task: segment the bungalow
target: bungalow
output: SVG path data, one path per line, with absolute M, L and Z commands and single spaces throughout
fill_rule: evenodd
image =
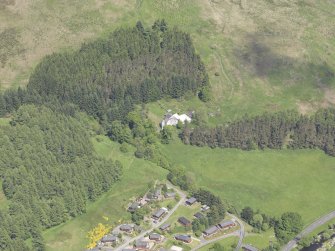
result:
M 190 235 L 176 235 L 175 238 L 176 240 L 181 241 L 185 243 L 191 243 L 192 239 Z
M 165 231 L 169 229 L 171 225 L 172 224 L 166 223 L 164 224 L 159 228 L 161 231 Z
M 101 239 L 101 241 L 102 243 L 107 244 L 111 244 L 116 243 L 118 239 L 116 238 L 118 237 L 109 234 L 109 235 L 102 236 L 104 237 Z
M 138 202 L 134 202 L 129 206 L 128 211 L 131 212 L 135 212 L 139 207 L 140 209 L 140 204 Z
M 150 240 L 158 242 L 162 240 L 162 236 L 160 234 L 154 233 L 152 234 L 150 234 L 149 237 Z
M 194 217 L 198 219 L 204 218 L 204 215 L 202 213 L 198 212 L 195 214 L 194 213 Z
M 128 224 L 124 224 L 120 226 L 120 230 L 125 232 L 129 233 L 133 231 L 133 226 L 132 226 Z
M 153 214 L 152 217 L 153 218 L 156 220 L 160 219 L 167 211 L 165 208 L 162 208 L 160 209 Z
M 164 195 L 165 198 L 174 198 L 176 195 L 176 193 L 174 192 L 166 192 Z
M 258 249 L 248 244 L 243 244 L 242 247 L 243 250 L 246 251 L 258 251 Z
M 136 249 L 139 250 L 146 250 L 150 248 L 150 246 L 149 242 L 141 240 L 137 240 L 135 244 Z
M 190 206 L 191 205 L 192 205 L 198 200 L 196 198 L 192 197 L 188 199 L 188 201 L 187 199 L 185 203 Z
M 228 229 L 235 226 L 235 223 L 233 221 L 229 220 L 225 220 L 221 221 L 218 225 L 221 229 Z
M 210 236 L 214 234 L 219 230 L 216 226 L 213 226 L 207 229 L 203 232 L 206 237 Z
M 178 222 L 184 226 L 190 226 L 191 225 L 191 221 L 190 221 L 184 217 L 183 216 L 178 218 Z

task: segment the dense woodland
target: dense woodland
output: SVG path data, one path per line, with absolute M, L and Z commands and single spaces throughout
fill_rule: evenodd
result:
M 335 109 L 323 109 L 311 116 L 301 115 L 296 112 L 289 111 L 272 114 L 265 114 L 251 118 L 247 116 L 243 119 L 228 124 L 224 126 L 218 126 L 214 128 L 208 128 L 200 126 L 193 129 L 189 126 L 185 126 L 180 136 L 184 143 L 199 146 L 208 146 L 213 148 L 217 147 L 228 148 L 236 148 L 246 150 L 270 148 L 273 149 L 281 149 L 285 147 L 293 149 L 312 148 L 318 148 L 323 150 L 331 156 L 335 156 Z
M 108 39 L 102 39 L 83 45 L 79 51 L 53 54 L 44 58 L 31 75 L 27 90 L 10 91 L 0 98 L 0 113 L 10 112 L 18 107 L 20 103 L 30 102 L 41 103 L 52 100 L 57 100 L 63 103 L 69 102 L 77 105 L 83 110 L 103 122 L 109 122 L 117 119 L 122 120 L 133 109 L 135 104 L 144 103 L 157 100 L 163 97 L 179 98 L 189 92 L 199 95 L 202 99 L 206 99 L 205 94 L 208 87 L 208 77 L 204 65 L 195 50 L 189 35 L 175 28 L 169 30 L 165 20 L 155 22 L 151 29 L 145 29 L 139 21 L 135 28 L 121 28 L 113 32 Z
M 60 113 L 56 113 L 45 107 L 39 107 L 31 105 L 21 106 L 13 116 L 9 126 L 0 127 L 0 174 L 3 191 L 9 200 L 9 207 L 0 211 L 0 250 L 29 250 L 23 240 L 32 237 L 34 250 L 43 250 L 43 241 L 40 233 L 44 229 L 57 225 L 84 212 L 88 200 L 93 200 L 109 189 L 114 182 L 119 179 L 121 172 L 121 164 L 117 162 L 107 161 L 96 156 L 87 131 L 78 120 Z

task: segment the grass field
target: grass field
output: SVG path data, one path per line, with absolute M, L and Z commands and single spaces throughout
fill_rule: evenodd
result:
M 124 166 L 122 180 L 114 185 L 109 192 L 106 193 L 95 202 L 88 205 L 86 213 L 62 225 L 56 227 L 49 230 L 45 231 L 44 235 L 47 245 L 47 250 L 53 251 L 80 251 L 84 250 L 87 243 L 86 235 L 89 230 L 100 222 L 105 223 L 103 216 L 109 217 L 108 224 L 115 225 L 120 221 L 129 221 L 131 215 L 126 212 L 126 206 L 132 197 L 137 196 L 147 190 L 149 182 L 157 179 L 161 180 L 166 177 L 166 172 L 162 169 L 146 161 L 134 158 L 132 154 L 121 154 L 118 149 L 119 145 L 112 142 L 107 137 L 100 137 L 100 142 L 93 139 L 95 147 L 98 153 L 107 158 L 111 158 L 114 160 L 120 160 Z
M 220 245 L 224 246 L 225 250 L 229 251 L 230 250 L 234 250 L 234 249 L 236 246 L 238 241 L 238 237 L 233 236 L 226 239 L 224 239 L 220 241 L 216 242 L 217 243 L 222 244 Z M 213 244 L 209 244 L 209 245 L 203 247 L 198 251 L 208 251 L 211 246 L 213 246 Z
M 312 0 L 300 1 L 277 0 L 273 1 L 256 0 L 252 1 L 196 0 L 119 0 L 115 1 L 99 0 L 68 1 L 40 0 L 10 0 L 0 4 L 0 57 L 2 62 L 0 69 L 0 84 L 2 88 L 26 84 L 34 67 L 45 55 L 59 51 L 77 49 L 82 42 L 105 36 L 116 27 L 134 25 L 137 20 L 141 20 L 148 26 L 157 18 L 165 18 L 171 26 L 176 25 L 191 34 L 197 50 L 204 60 L 209 73 L 213 97 L 212 101 L 205 105 L 193 100 L 177 102 L 176 106 L 181 109 L 194 108 L 202 110 L 207 114 L 211 114 L 209 120 L 213 124 L 243 116 L 246 112 L 253 115 L 261 112 L 295 108 L 304 113 L 335 104 L 335 55 L 335 27 L 329 24 L 334 22 L 335 4 L 330 0 L 316 2 Z
M 262 151 L 243 151 L 231 149 L 215 149 L 191 147 L 176 143 L 163 146 L 168 158 L 176 164 L 185 167 L 198 186 L 211 190 L 225 199 L 232 202 L 239 209 L 247 205 L 273 216 L 277 216 L 286 211 L 295 211 L 301 214 L 306 225 L 310 222 L 335 208 L 335 195 L 330 188 L 333 184 L 335 177 L 335 171 L 334 158 L 327 156 L 322 151 L 304 150 L 292 151 L 288 150 L 274 151 L 270 150 Z
M 244 238 L 243 243 L 252 245 L 253 246 L 258 248 L 259 249 L 263 249 L 267 247 L 272 243 L 272 244 L 276 243 L 276 238 L 273 229 L 271 229 L 269 230 L 260 234 L 251 233 Z

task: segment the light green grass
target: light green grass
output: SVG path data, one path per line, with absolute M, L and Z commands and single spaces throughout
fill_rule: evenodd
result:
M 252 245 L 252 246 L 256 247 L 261 250 L 267 247 L 272 244 L 274 244 L 277 242 L 276 239 L 273 229 L 271 229 L 269 230 L 260 234 L 251 233 L 244 238 L 243 243 Z
M 148 183 L 157 179 L 164 179 L 166 175 L 166 171 L 146 161 L 137 159 L 133 157 L 132 153 L 126 154 L 121 154 L 118 149 L 119 145 L 110 141 L 107 137 L 100 136 L 101 141 L 99 142 L 93 139 L 94 145 L 98 153 L 107 158 L 111 158 L 122 162 L 124 167 L 121 181 L 112 186 L 111 190 L 103 195 L 95 202 L 88 205 L 86 213 L 64 224 L 48 230 L 43 235 L 47 244 L 47 250 L 53 251 L 68 251 L 84 250 L 87 243 L 86 235 L 89 230 L 100 222 L 105 223 L 102 216 L 107 216 L 109 219 L 108 223 L 114 225 L 118 224 L 120 220 L 123 222 L 130 221 L 130 214 L 126 212 L 126 206 L 132 197 L 137 196 L 146 191 L 148 187 Z
M 273 216 L 279 216 L 286 211 L 293 211 L 298 212 L 302 215 L 304 223 L 307 224 L 334 209 L 335 194 L 329 188 L 333 186 L 335 175 L 334 158 L 327 156 L 323 152 L 314 150 L 298 150 L 294 151 L 286 150 L 276 151 L 272 150 L 258 151 L 243 151 L 232 149 L 215 149 L 186 146 L 178 142 L 174 144 L 163 146 L 165 152 L 170 160 L 176 164 L 184 166 L 194 179 L 197 185 L 210 190 L 233 203 L 239 209 L 245 206 L 250 206 L 255 209 L 259 209 L 263 212 Z
M 214 243 L 218 243 L 224 246 L 225 250 L 233 250 L 236 246 L 238 241 L 238 237 L 234 236 L 224 239 Z M 211 247 L 215 244 L 213 243 L 210 244 L 205 246 L 198 250 L 201 251 L 208 251 L 210 247 Z

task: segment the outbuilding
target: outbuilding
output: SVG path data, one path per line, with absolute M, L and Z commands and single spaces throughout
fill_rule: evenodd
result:
M 192 239 L 190 235 L 176 235 L 175 238 L 176 240 L 181 241 L 185 243 L 191 243 Z

